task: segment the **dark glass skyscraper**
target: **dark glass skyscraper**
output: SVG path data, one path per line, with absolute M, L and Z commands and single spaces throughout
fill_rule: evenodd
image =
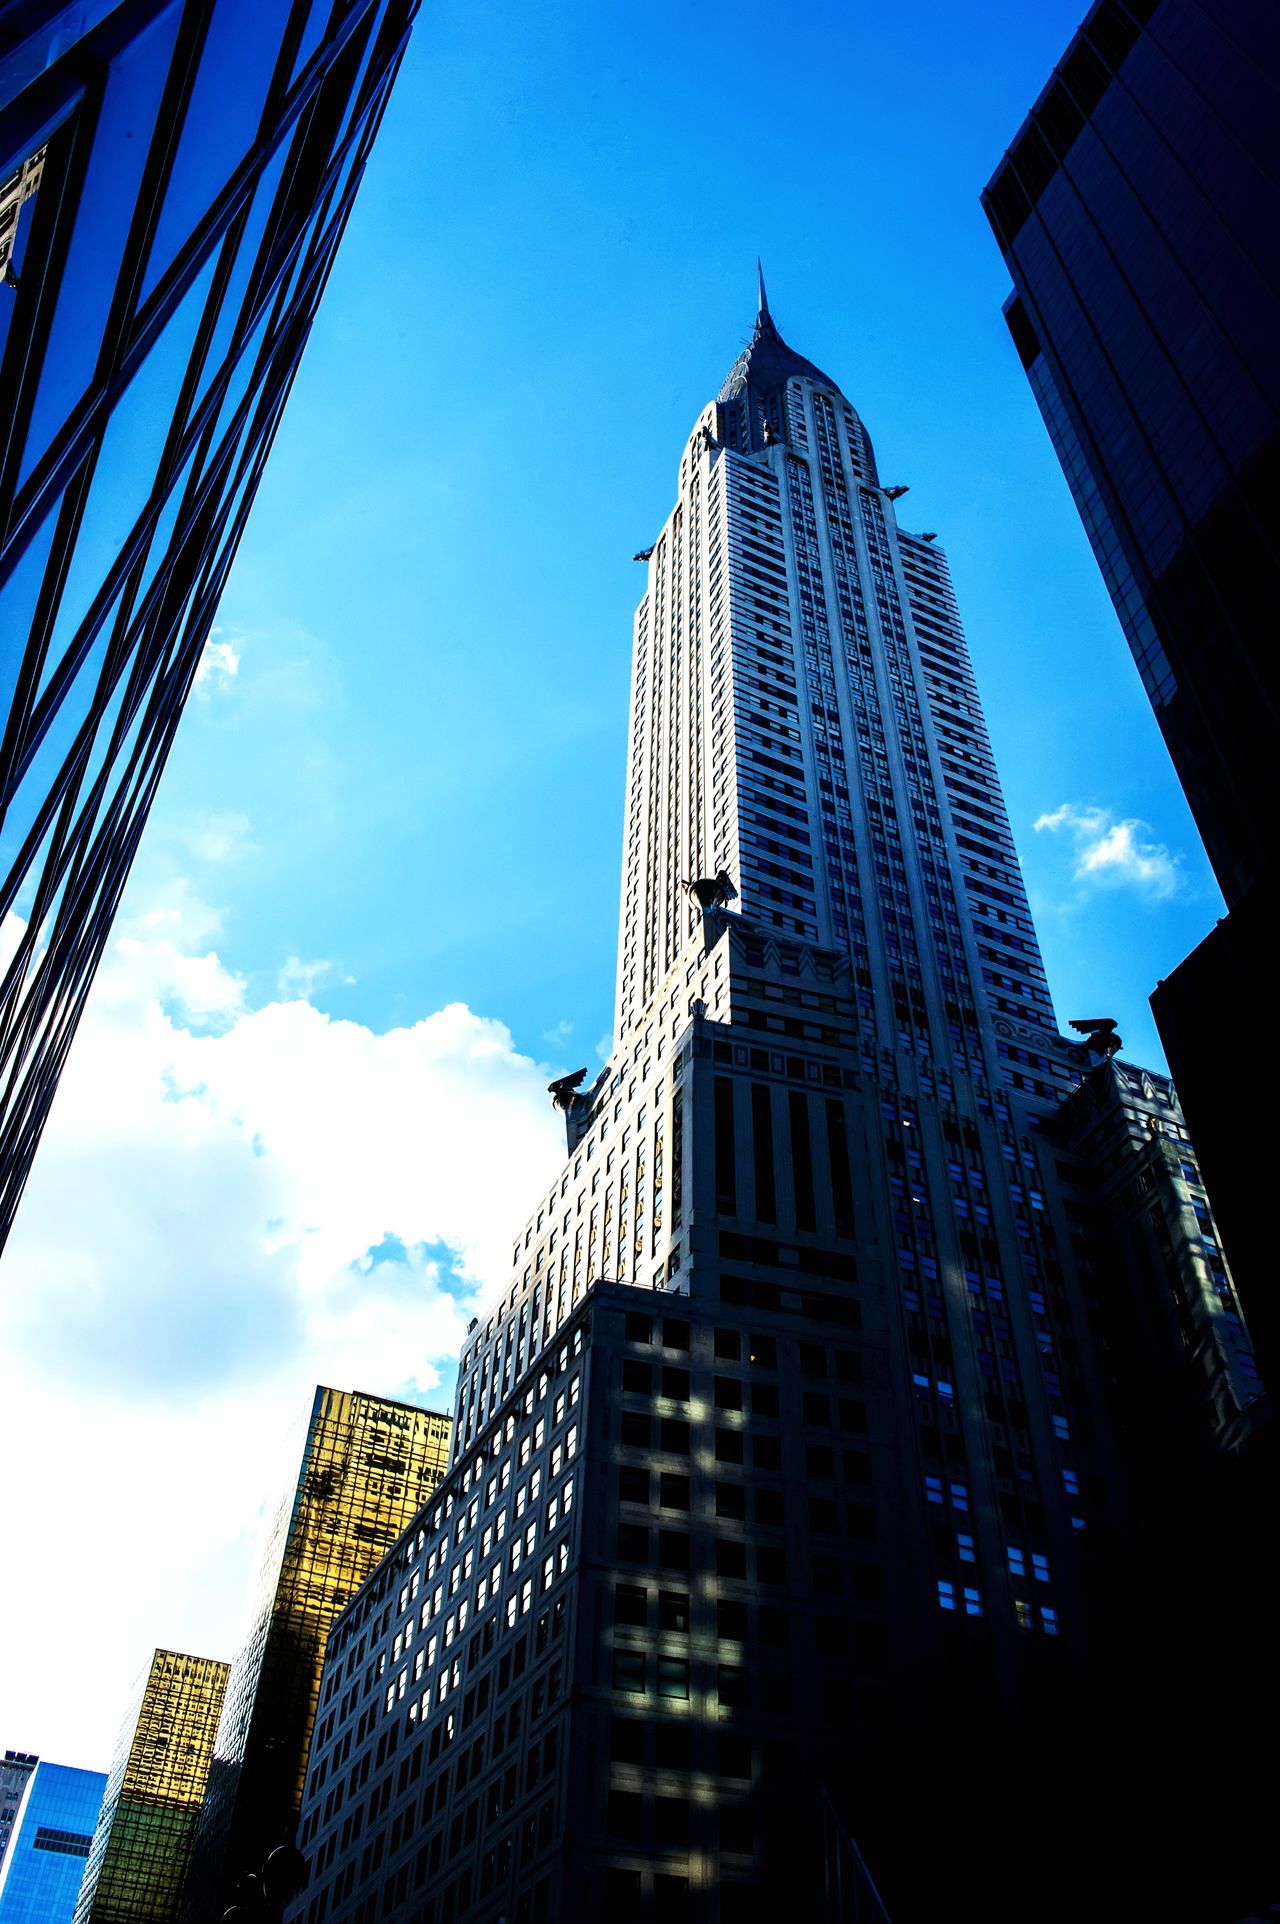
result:
M 1188 1392 L 1176 1328 L 1158 1367 L 1205 1449 L 1228 1445 L 1258 1397 L 1248 1345 L 1169 1084 L 1114 1064 L 1114 1024 L 1085 1022 L 1083 1042 L 1059 1036 L 945 559 L 934 540 L 901 529 L 865 425 L 833 380 L 783 341 L 762 293 L 753 338 L 678 454 L 677 499 L 653 545 L 634 629 L 614 1055 L 602 1071 L 556 1082 L 568 1153 L 514 1241 L 508 1283 L 462 1349 L 450 1474 L 334 1627 L 326 1660 L 299 1832 L 313 1879 L 290 1924 L 583 1924 L 594 1918 L 745 1924 L 784 1910 L 822 1922 L 893 1918 L 1078 1919 L 1113 1845 L 1144 1862 L 1144 1900 L 1159 1887 L 1139 1821 L 1113 1820 L 1097 1733 L 1114 1708 L 1091 1680 L 1132 1605 L 1112 1580 L 1134 1493 L 1122 1430 L 1129 1385 L 1109 1358 L 1114 1323 L 1131 1288 L 1176 1294 L 1214 1378 Z M 1101 1267 L 1102 1210 L 1132 1239 L 1132 1260 Z M 1064 1117 L 1083 1084 L 1108 1123 Z M 1148 1176 L 1160 1220 L 1123 1211 Z M 1137 1765 L 1142 1736 L 1114 1727 L 1106 1741 Z
M 1176 1081 L 1201 1154 L 1262 1354 L 1280 1360 L 1280 1331 L 1271 1284 L 1267 1148 L 1241 1121 L 1252 1101 L 1249 1052 L 1224 1047 L 1224 1012 L 1266 1007 L 1277 912 L 1275 829 L 1280 742 L 1280 676 L 1273 632 L 1280 599 L 1280 549 L 1273 505 L 1280 488 L 1277 433 L 1280 411 L 1280 188 L 1275 161 L 1275 123 L 1280 100 L 1280 13 L 1266 0 L 1099 0 L 1074 38 L 982 198 L 1015 285 L 1005 315 L 1232 914 L 1152 1000 Z
M 0 912 L 0 1243 L 6 1234 L 110 924 L 406 40 L 413 0 L 107 0 L 38 6 L 7 0 L 0 8 Z

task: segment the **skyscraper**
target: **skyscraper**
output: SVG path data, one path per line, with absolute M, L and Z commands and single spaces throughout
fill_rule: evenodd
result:
M 28 1780 L 39 1760 L 36 1754 L 6 1749 L 0 1765 L 0 1871 L 2 1871 L 7 1848 L 12 1838 Z
M 70 1924 L 106 1782 L 104 1774 L 38 1760 L 24 1778 L 22 1796 L 0 1870 L 0 1924 Z
M 1106 1019 L 1059 1037 L 943 555 L 931 537 L 902 531 L 865 427 L 836 384 L 780 338 L 762 288 L 752 339 L 680 454 L 676 504 L 652 545 L 634 636 L 614 1057 L 588 1087 L 585 1070 L 551 1086 L 566 1123 L 568 1157 L 514 1243 L 510 1284 L 462 1349 L 450 1475 L 333 1628 L 299 1831 L 313 1879 L 290 1924 L 638 1918 L 736 1924 L 785 1905 L 817 1919 L 867 1918 L 1076 1916 L 1114 1827 L 1090 1801 L 1088 1668 L 1114 1622 L 1107 1544 L 1124 1535 L 1127 1480 L 1105 1347 L 1115 1311 L 1092 1268 L 1096 1163 L 1138 1181 L 1148 1138 L 1186 1143 L 1169 1084 L 1132 1071 L 1143 1130 L 1069 1134 L 1063 1101 L 1106 1078 L 1119 1041 Z M 1172 1201 L 1163 1225 L 1219 1364 L 1205 1447 L 1224 1440 L 1254 1397 L 1229 1278 L 1201 1260 L 1189 1177 L 1176 1157 L 1158 1171 Z
M 134 0 L 76 8 L 9 3 L 0 12 L 0 1239 L 3 1244 L 161 773 L 410 28 L 414 0 L 359 0 L 330 8 L 305 0 Z
M 198 1815 L 204 1798 L 228 1673 L 224 1662 L 158 1649 L 139 1683 L 122 1727 L 75 1912 L 76 1924 L 177 1924 Z
M 448 1463 L 450 1419 L 395 1400 L 317 1387 L 299 1453 L 300 1471 L 272 1519 L 249 1596 L 244 1636 L 230 1669 L 191 1861 L 184 1916 L 193 1921 L 219 1917 L 239 1877 L 260 1867 L 273 1846 L 293 1840 L 307 1752 L 313 1729 L 325 1643 L 332 1622 L 439 1481 Z
M 1265 611 L 1280 602 L 1280 552 L 1271 508 L 1280 475 L 1280 387 L 1273 344 L 1280 326 L 1280 194 L 1272 154 L 1280 37 L 1275 8 L 1255 0 L 1097 0 L 988 185 L 982 200 L 1015 286 L 1004 313 L 1231 913 L 1152 1001 L 1263 1355 L 1280 1356 L 1280 1333 L 1271 1286 L 1267 1159 L 1261 1138 L 1239 1126 L 1251 1103 L 1248 1053 L 1222 1047 L 1222 1011 L 1265 1006 L 1271 978 L 1271 931 L 1279 909 L 1273 831 L 1280 721 L 1275 655 Z

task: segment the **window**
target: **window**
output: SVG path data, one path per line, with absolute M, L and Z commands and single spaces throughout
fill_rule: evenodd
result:
M 688 1633 L 690 1620 L 690 1599 L 688 1593 L 663 1590 L 659 1592 L 658 1611 L 659 1629 L 681 1633 Z
M 623 1563 L 642 1564 L 647 1563 L 649 1550 L 649 1533 L 647 1528 L 640 1525 L 620 1524 L 618 1528 L 617 1547 L 618 1560 Z
M 642 1586 L 619 1583 L 615 1587 L 615 1623 L 643 1627 L 647 1622 L 647 1591 Z
M 646 1659 L 643 1651 L 616 1648 L 613 1655 L 613 1687 L 617 1690 L 631 1694 L 643 1694 L 646 1686 L 645 1669 Z
M 688 1476 L 674 1473 L 664 1472 L 660 1476 L 660 1506 L 665 1509 L 671 1509 L 687 1511 L 690 1507 L 690 1480 Z
M 672 1699 L 687 1699 L 689 1695 L 689 1659 L 659 1654 L 657 1661 L 657 1690 L 660 1697 Z
M 649 1417 L 644 1410 L 623 1410 L 622 1415 L 622 1428 L 620 1428 L 620 1438 L 632 1449 L 649 1449 Z
M 648 1470 L 640 1466 L 622 1465 L 618 1471 L 620 1501 L 648 1505 L 650 1490 L 650 1479 Z
M 716 1486 L 716 1516 L 739 1520 L 746 1520 L 745 1490 L 742 1485 L 717 1481 Z
M 720 1664 L 717 1673 L 717 1695 L 721 1705 L 732 1708 L 745 1707 L 749 1702 L 748 1672 L 740 1666 Z
M 659 1530 L 659 1564 L 661 1568 L 687 1571 L 690 1566 L 690 1541 L 687 1532 L 672 1530 Z
M 721 1599 L 717 1604 L 717 1636 L 722 1639 L 745 1642 L 747 1638 L 748 1620 L 746 1603 L 735 1600 Z

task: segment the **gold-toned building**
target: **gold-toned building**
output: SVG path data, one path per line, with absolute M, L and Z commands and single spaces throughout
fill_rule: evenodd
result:
M 292 1839 L 298 1816 L 328 1633 L 335 1619 L 448 1470 L 451 1418 L 385 1398 L 321 1387 L 316 1389 L 295 1486 L 287 1492 L 269 1530 L 250 1595 L 245 1638 L 232 1663 L 189 1879 L 185 1916 L 189 1924 L 220 1916 L 240 1876 L 259 1868 L 272 1847 Z
M 215 1735 L 229 1674 L 227 1663 L 158 1648 L 135 1691 L 114 1758 L 75 1913 L 75 1924 L 173 1924 L 178 1916 L 197 1823 L 208 1782 Z

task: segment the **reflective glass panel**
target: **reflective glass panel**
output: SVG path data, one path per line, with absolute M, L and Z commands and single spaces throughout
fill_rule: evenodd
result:
M 218 0 L 207 35 L 144 278 L 143 299 L 147 297 L 253 145 L 289 12 L 288 0 Z
M 164 9 L 112 62 L 84 182 L 21 465 L 24 480 L 49 445 L 92 379 L 101 348 L 104 325 L 115 290 L 121 260 L 176 35 L 180 9 L 175 3 Z
M 166 427 L 174 412 L 212 276 L 214 261 L 210 258 L 113 410 L 105 431 L 59 607 L 42 680 L 42 690 L 62 664 L 63 655 L 75 642 L 78 630 L 151 495 Z

